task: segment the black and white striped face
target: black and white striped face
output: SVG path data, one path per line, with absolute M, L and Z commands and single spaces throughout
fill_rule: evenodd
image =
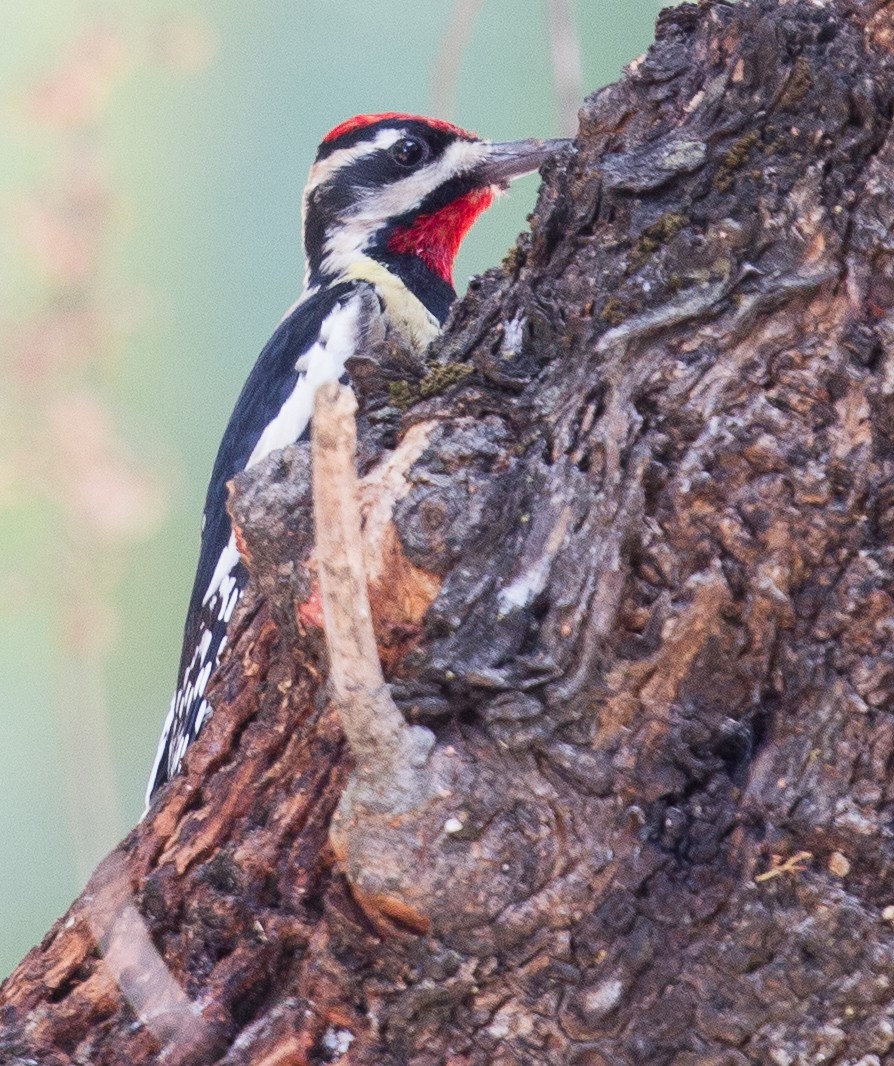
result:
M 554 150 L 568 142 L 521 141 L 501 144 L 490 142 L 447 122 L 396 113 L 356 116 L 332 130 L 323 140 L 308 179 L 303 201 L 305 248 L 308 267 L 308 286 L 341 278 L 366 256 L 393 268 L 395 258 L 417 258 L 438 282 L 451 287 L 452 260 L 463 237 L 480 213 L 492 202 L 494 192 L 513 178 L 538 168 Z
M 396 223 L 419 214 L 431 213 L 482 184 L 475 171 L 487 160 L 488 143 L 451 124 L 411 116 L 389 115 L 359 116 L 335 128 L 321 144 L 304 193 L 304 233 L 310 283 L 339 276 L 362 256 L 375 252 L 375 245 L 387 243 L 387 230 Z

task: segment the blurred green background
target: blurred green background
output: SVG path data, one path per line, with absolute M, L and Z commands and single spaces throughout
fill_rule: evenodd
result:
M 441 114 L 496 140 L 563 133 L 561 96 L 609 83 L 649 44 L 660 0 L 43 0 L 4 0 L 4 31 L 0 40 L 0 875 L 0 976 L 5 975 L 79 893 L 92 867 L 135 822 L 178 662 L 181 628 L 193 574 L 206 479 L 227 415 L 253 360 L 298 289 L 302 272 L 299 209 L 301 187 L 316 145 L 328 128 L 357 112 L 393 110 Z M 458 263 L 457 284 L 502 259 L 533 205 L 537 181 L 520 180 L 471 233 Z M 573 38 L 549 33 L 564 11 L 576 27 L 579 75 Z

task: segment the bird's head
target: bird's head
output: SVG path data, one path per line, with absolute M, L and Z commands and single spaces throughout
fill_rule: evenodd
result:
M 462 240 L 478 216 L 492 203 L 495 193 L 506 186 L 511 179 L 538 169 L 553 152 L 570 142 L 531 140 L 503 143 L 490 142 L 447 122 L 413 115 L 388 113 L 357 116 L 333 128 L 321 142 L 304 191 L 304 234 L 309 286 L 326 283 L 348 276 L 362 276 L 362 263 L 372 260 L 398 277 L 440 319 L 455 296 L 452 283 L 453 262 Z

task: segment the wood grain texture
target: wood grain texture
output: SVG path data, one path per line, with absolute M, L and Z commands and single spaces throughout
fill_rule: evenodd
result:
M 894 1057 L 894 850 L 894 399 L 894 5 L 876 0 L 746 0 L 734 5 L 714 0 L 664 11 L 654 47 L 621 80 L 585 101 L 575 153 L 549 165 L 530 233 L 501 266 L 475 282 L 423 369 L 384 349 L 357 361 L 358 443 L 371 607 L 380 656 L 396 707 L 435 736 L 428 769 L 437 786 L 398 814 L 364 813 L 349 853 L 329 842 L 334 813 L 355 771 L 326 689 L 328 670 L 313 544 L 308 448 L 298 445 L 236 480 L 232 512 L 252 564 L 253 586 L 231 629 L 230 654 L 211 694 L 217 710 L 179 777 L 0 991 L 0 1062 L 363 1066 L 881 1064 Z

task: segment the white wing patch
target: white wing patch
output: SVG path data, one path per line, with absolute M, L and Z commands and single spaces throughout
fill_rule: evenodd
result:
M 293 389 L 274 417 L 265 427 L 244 468 L 248 470 L 274 451 L 285 447 L 299 439 L 310 422 L 316 389 L 323 383 L 338 380 L 344 372 L 345 362 L 356 349 L 361 299 L 355 298 L 334 307 L 322 324 L 318 341 L 296 361 L 298 376 Z M 203 605 L 208 603 L 213 595 L 220 592 L 224 605 L 224 620 L 228 621 L 235 606 L 235 600 L 231 601 L 232 572 L 240 559 L 234 535 L 230 535 L 227 545 L 221 554 L 203 598 Z
M 272 452 L 294 442 L 306 429 L 312 414 L 315 392 L 323 383 L 338 380 L 343 373 L 346 360 L 357 350 L 358 328 L 361 300 L 355 298 L 334 308 L 323 322 L 318 340 L 296 363 L 299 375 L 294 388 L 276 415 L 266 426 L 248 460 L 246 469 L 251 468 Z
M 170 707 L 165 719 L 160 739 L 150 773 L 146 790 L 144 816 L 150 805 L 161 762 L 166 752 L 167 740 L 173 724 L 176 708 L 176 694 L 172 699 Z
M 150 777 L 146 800 L 148 806 L 164 759 L 166 766 L 165 781 L 175 774 L 189 745 L 194 741 L 213 708 L 203 696 L 213 672 L 217 668 L 226 640 L 226 628 L 241 597 L 245 579 L 238 580 L 240 558 L 233 533 L 220 555 L 202 601 L 200 627 L 192 655 L 181 677 L 167 716 Z M 315 392 L 323 383 L 339 380 L 344 372 L 346 360 L 360 347 L 363 294 L 355 293 L 350 299 L 338 304 L 323 321 L 317 342 L 296 361 L 297 379 L 291 392 L 262 432 L 246 463 L 246 469 L 255 465 L 272 452 L 299 440 L 311 420 Z
M 239 555 L 234 536 L 232 532 L 227 544 L 219 558 L 208 587 L 203 597 L 202 604 L 206 605 L 214 594 L 220 589 L 222 584 L 238 563 Z

